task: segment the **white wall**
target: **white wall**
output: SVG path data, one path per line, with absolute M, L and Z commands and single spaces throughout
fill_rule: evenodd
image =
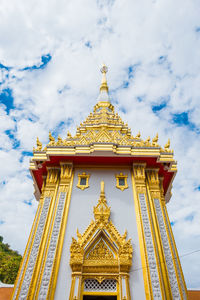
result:
M 111 219 L 116 228 L 122 235 L 127 228 L 127 238 L 132 238 L 133 252 L 133 264 L 130 273 L 130 279 L 131 299 L 138 299 L 143 300 L 145 298 L 141 260 L 135 213 L 131 177 L 131 173 L 129 169 L 106 168 L 76 168 L 75 173 L 68 218 L 63 247 L 55 294 L 54 300 L 60 300 L 69 299 L 69 296 L 71 284 L 71 269 L 69 265 L 70 255 L 70 248 L 72 237 L 76 237 L 76 231 L 78 227 L 80 233 L 83 233 L 94 217 L 93 214 L 93 207 L 97 205 L 100 193 L 100 182 L 105 181 L 105 193 L 108 205 L 111 207 Z M 83 172 L 90 173 L 89 187 L 83 191 L 76 187 L 78 180 L 78 174 Z M 115 174 L 119 174 L 121 172 L 128 175 L 128 179 L 127 179 L 129 188 L 123 191 L 116 188 L 116 181 Z

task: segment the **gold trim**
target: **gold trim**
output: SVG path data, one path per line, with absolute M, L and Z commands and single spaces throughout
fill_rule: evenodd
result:
M 157 250 L 157 242 L 155 234 L 155 229 L 153 224 L 152 217 L 150 209 L 149 200 L 147 192 L 147 186 L 146 189 L 145 196 L 147 208 L 149 220 L 151 231 L 152 236 L 152 240 L 154 248 L 156 262 L 158 274 L 159 281 L 160 285 L 160 289 L 162 296 L 163 299 L 165 294 L 163 280 L 161 271 L 160 267 L 160 263 L 159 256 Z M 145 183 L 146 185 L 146 181 L 145 179 Z
M 55 256 L 56 258 L 56 262 L 54 259 L 54 263 L 50 280 L 49 288 L 47 296 L 48 299 L 54 299 L 54 295 L 56 287 L 56 285 L 59 269 L 62 251 L 64 240 L 66 227 L 67 225 L 68 215 L 70 204 L 72 191 L 74 176 L 74 171 L 72 171 L 71 179 L 66 197 L 66 201 L 62 219 L 61 223 L 61 227 L 57 244 L 56 252 Z
M 165 227 L 168 239 L 169 244 L 172 257 L 172 261 L 173 261 L 174 268 L 176 275 L 178 286 L 181 297 L 183 299 L 182 291 L 181 287 L 178 273 L 177 268 L 175 263 L 175 259 L 171 243 L 169 234 L 165 218 L 162 219 L 164 219 Z M 164 216 L 163 210 L 163 206 L 161 204 L 162 215 Z
M 149 222 L 152 237 L 152 241 L 154 250 L 156 263 L 157 267 L 158 276 L 160 287 L 160 291 L 162 295 L 163 299 L 165 294 L 164 293 L 163 286 L 162 277 L 159 264 L 159 259 L 157 251 L 157 247 L 156 240 L 154 234 L 154 228 L 152 222 L 152 218 L 150 210 L 149 201 L 147 193 L 146 179 L 145 172 L 146 164 L 144 163 L 134 163 L 133 166 L 133 171 L 137 195 L 141 223 L 143 234 L 144 242 L 145 240 L 143 225 L 143 221 L 141 216 L 141 212 L 139 200 L 139 193 L 144 194 L 146 203 L 147 211 Z M 146 245 L 146 241 L 145 244 L 145 255 L 148 271 L 150 287 L 150 290 L 151 294 L 150 299 L 153 298 L 153 293 L 149 267 L 147 251 Z
M 68 162 L 64 163 L 61 162 L 60 165 L 61 165 L 60 172 L 60 177 L 59 177 L 56 197 L 54 202 L 55 202 L 53 213 L 50 218 L 51 221 L 50 226 L 47 231 L 48 231 L 47 240 L 45 244 L 45 250 L 40 270 L 39 277 L 37 281 L 37 287 L 35 291 L 35 298 L 37 298 L 39 294 L 43 277 L 44 270 L 47 258 L 49 246 L 50 246 L 51 239 L 55 221 L 57 209 L 59 202 L 60 196 L 62 192 L 66 193 L 71 179 L 72 173 L 72 164 Z M 63 230 L 66 228 L 59 227 L 62 228 L 59 230 Z M 54 265 L 57 260 L 57 258 L 55 262 L 55 259 L 54 261 Z M 63 210 L 63 215 L 64 213 L 64 208 Z M 50 280 L 50 285 L 51 283 L 51 278 Z M 53 272 L 53 269 L 50 271 Z M 57 246 L 59 245 L 57 242 Z M 68 197 L 68 195 L 65 196 Z M 62 249 L 63 248 L 59 249 L 62 250 Z M 52 277 L 52 272 L 51 275 Z
M 38 252 L 37 257 L 34 268 L 30 285 L 29 287 L 28 296 L 27 296 L 29 300 L 33 299 L 35 294 L 39 291 L 39 290 L 38 283 L 40 287 L 42 277 L 41 270 L 43 270 L 43 264 L 47 254 L 46 249 L 46 244 L 49 238 L 49 232 L 51 229 L 52 222 L 52 218 L 57 200 L 57 196 L 59 183 L 59 175 L 58 177 L 59 169 L 57 168 L 50 168 L 48 169 L 46 185 L 44 192 L 44 198 L 47 197 L 51 196 L 50 204 L 49 207 L 43 232 Z
M 19 299 L 19 295 L 21 291 L 22 283 L 23 285 L 24 278 L 26 271 L 30 256 L 34 242 L 36 233 L 38 228 L 38 226 L 40 219 L 42 211 L 44 205 L 45 197 L 45 189 L 46 191 L 45 181 L 43 184 L 41 198 L 40 196 L 40 201 L 41 207 L 38 216 L 37 221 L 31 242 L 30 248 L 28 253 L 27 258 L 24 269 L 23 273 L 18 289 L 16 297 L 16 300 Z
M 41 213 L 42 205 L 42 200 L 40 200 L 38 206 L 35 216 L 32 226 L 31 230 L 26 247 L 23 255 L 23 259 L 22 259 L 15 283 L 11 299 L 13 299 L 14 295 L 16 291 L 17 286 L 20 275 L 22 271 L 23 266 L 25 263 L 24 269 L 22 274 L 21 279 L 19 283 L 17 294 L 18 294 L 19 290 L 21 289 L 21 285 L 24 274 L 26 268 L 25 268 L 27 264 L 27 261 L 29 257 L 29 253 L 27 252 L 29 248 L 30 245 L 30 249 L 33 241 L 33 236 L 35 231 L 36 231 L 40 213 Z M 41 199 L 43 196 L 44 195 L 41 195 Z M 16 294 L 16 299 L 18 298 Z M 26 257 L 26 262 L 25 260 Z M 27 254 L 27 258 L 26 256 Z M 30 253 L 30 250 L 29 251 Z
M 123 190 L 128 188 L 127 178 L 128 176 L 123 174 L 121 171 L 120 173 L 115 175 L 116 181 L 116 187 L 122 191 L 125 191 Z M 120 185 L 120 179 L 124 179 L 124 185 Z
M 132 170 L 131 175 L 132 179 L 133 197 L 135 207 L 136 219 L 138 233 L 140 249 L 141 259 L 143 273 L 144 285 L 146 300 L 150 300 L 152 299 L 151 280 L 149 272 L 148 261 L 144 235 L 142 222 L 141 211 L 139 203 L 138 195 L 136 191 L 136 185 L 133 172 Z
M 181 292 L 182 298 L 183 299 L 184 299 L 183 297 L 182 290 L 180 282 L 179 276 L 175 262 L 175 259 L 177 259 L 177 261 L 181 275 L 181 279 L 182 279 L 185 290 L 186 297 L 188 297 L 187 292 L 187 288 L 185 282 L 183 273 L 179 257 L 176 245 L 174 238 L 172 229 L 170 223 L 168 214 L 165 202 L 163 201 L 162 200 L 161 207 L 162 211 L 164 220 L 167 233 L 169 241 L 171 251 L 172 251 L 172 256 L 174 264 L 175 270 L 176 270 L 176 274 L 178 281 L 179 288 Z M 172 249 L 171 240 L 169 236 L 168 227 L 169 226 L 170 233 L 171 235 L 172 241 L 174 248 L 176 257 L 174 257 L 173 249 Z M 166 214 L 167 220 L 165 219 L 165 215 L 163 212 L 164 209 Z M 166 222 L 167 223 L 168 221 L 168 226 L 167 226 Z M 162 204 L 163 202 L 163 206 Z
M 57 207 L 58 207 L 60 194 L 59 188 L 59 184 L 58 182 L 57 190 L 54 198 L 53 204 L 52 203 L 53 208 L 52 212 L 50 212 L 49 222 L 51 222 L 47 225 L 46 232 L 47 232 L 43 247 L 43 255 L 41 256 L 39 269 L 38 274 L 35 281 L 36 285 L 35 284 L 34 295 L 33 299 L 34 298 L 38 298 L 42 281 L 44 272 L 45 264 L 47 259 L 48 251 L 52 235 L 53 228 L 56 215 Z
M 132 263 L 132 247 L 130 240 L 126 240 L 126 232 L 121 236 L 110 220 L 110 207 L 108 207 L 104 190 L 104 182 L 101 182 L 101 191 L 99 200 L 97 205 L 94 209 L 94 215 L 95 221 L 92 220 L 90 224 L 83 234 L 80 234 L 77 229 L 77 238 L 79 239 L 72 238 L 72 243 L 70 249 L 71 254 L 70 257 L 70 264 L 72 271 L 72 278 L 78 271 L 81 275 L 82 281 L 82 286 L 85 279 L 90 278 L 98 279 L 100 281 L 112 278 L 114 279 L 119 278 L 120 272 L 124 272 L 124 274 L 128 274 L 130 268 Z M 71 290 L 73 288 L 71 284 Z
M 147 180 L 147 192 L 149 197 L 150 209 L 151 211 L 153 224 L 155 233 L 155 237 L 158 250 L 158 254 L 160 262 L 160 266 L 163 279 L 165 294 L 167 299 L 172 299 L 171 287 L 170 284 L 168 276 L 167 265 L 166 267 L 166 262 L 163 249 L 161 237 L 159 231 L 159 226 L 155 209 L 152 196 L 151 195 L 151 189 L 149 185 L 149 183 Z M 159 195 L 160 191 L 158 191 L 158 198 L 160 202 L 160 198 Z
M 77 187 L 81 189 L 82 190 L 83 190 L 89 187 L 89 182 L 90 174 L 86 174 L 84 171 L 82 174 L 78 174 L 78 182 Z M 83 179 L 86 179 L 86 184 L 84 185 L 81 184 L 81 180 Z

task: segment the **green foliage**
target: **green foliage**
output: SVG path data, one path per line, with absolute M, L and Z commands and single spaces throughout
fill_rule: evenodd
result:
M 13 284 L 16 278 L 20 264 L 22 257 L 23 256 L 19 255 L 17 251 L 15 251 L 11 250 L 9 245 L 3 243 L 3 238 L 4 237 L 0 236 L 0 281 L 4 282 L 2 283 Z

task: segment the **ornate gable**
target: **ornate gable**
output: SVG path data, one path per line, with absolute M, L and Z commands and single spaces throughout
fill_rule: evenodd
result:
M 111 272 L 118 272 L 119 268 L 127 272 L 130 268 L 132 263 L 132 256 L 133 248 L 132 250 L 131 240 L 126 240 L 126 231 L 123 236 L 118 232 L 110 219 L 110 209 L 107 205 L 104 190 L 104 182 L 101 182 L 101 191 L 99 200 L 97 205 L 94 209 L 94 216 L 95 220 L 92 220 L 90 224 L 83 234 L 81 235 L 77 229 L 77 240 L 74 238 L 72 238 L 72 242 L 70 250 L 71 254 L 70 260 L 70 264 L 73 272 L 80 270 L 83 270 L 83 272 L 100 272 L 104 271 Z
M 102 237 L 98 243 L 94 246 L 95 247 L 91 249 L 87 255 L 86 253 L 85 260 L 94 260 L 92 261 L 98 260 L 105 261 L 109 260 L 113 260 L 114 259 L 114 255 L 111 250 L 106 243 Z

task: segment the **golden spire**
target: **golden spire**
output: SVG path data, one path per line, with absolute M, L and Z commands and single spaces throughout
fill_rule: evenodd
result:
M 101 181 L 101 195 L 104 196 L 105 195 L 104 188 L 104 181 Z
M 102 78 L 102 80 L 100 88 L 100 92 L 104 91 L 108 92 L 108 87 L 107 83 L 106 74 L 108 71 L 108 69 L 106 65 L 104 63 L 101 69 L 100 69 L 103 75 Z

